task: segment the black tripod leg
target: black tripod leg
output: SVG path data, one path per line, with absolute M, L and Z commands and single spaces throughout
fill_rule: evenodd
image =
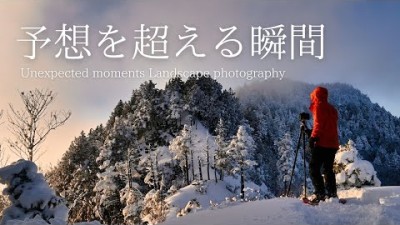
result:
M 303 142 L 303 156 L 304 172 L 304 198 L 307 198 L 307 175 L 306 158 L 306 141 L 305 132 L 306 131 L 302 130 Z
M 296 149 L 295 153 L 295 157 L 294 162 L 292 168 L 289 184 L 288 189 L 286 191 L 285 195 L 288 196 L 290 192 L 292 181 L 294 173 L 295 167 L 297 160 L 299 150 L 300 146 L 300 142 L 302 138 L 302 136 L 304 132 L 303 133 L 303 128 L 301 128 L 301 130 L 298 140 Z

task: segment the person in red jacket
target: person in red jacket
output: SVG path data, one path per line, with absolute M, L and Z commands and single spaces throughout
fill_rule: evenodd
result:
M 310 135 L 309 143 L 311 151 L 311 158 L 309 167 L 310 171 L 310 176 L 315 190 L 314 195 L 312 200 L 317 202 L 325 200 L 326 196 L 329 198 L 337 198 L 336 180 L 333 170 L 333 166 L 335 155 L 339 147 L 338 128 L 338 112 L 328 101 L 328 90 L 323 87 L 316 87 L 310 95 L 311 101 L 310 110 L 313 116 L 313 128 Z M 321 172 L 322 167 L 323 169 L 324 178 L 322 177 Z

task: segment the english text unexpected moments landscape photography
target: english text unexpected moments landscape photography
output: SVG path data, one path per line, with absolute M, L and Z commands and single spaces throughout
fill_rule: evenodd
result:
M 395 1 L 257 1 L 226 0 L 216 1 L 104 1 L 15 1 L 5 0 L 0 2 L 0 49 L 2 81 L 0 85 L 0 147 L 0 225 L 39 224 L 69 225 L 210 224 L 400 224 L 400 108 L 399 104 L 400 26 L 400 3 Z

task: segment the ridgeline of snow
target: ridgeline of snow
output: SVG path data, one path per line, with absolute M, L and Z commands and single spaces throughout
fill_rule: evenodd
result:
M 306 205 L 298 199 L 290 198 L 277 198 L 266 200 L 248 202 L 241 204 L 236 204 L 231 207 L 227 207 L 220 209 L 215 208 L 204 210 L 178 218 L 169 218 L 162 225 L 194 225 L 198 224 L 219 225 L 231 225 L 236 224 L 259 225 L 264 224 L 285 225 L 289 224 L 306 225 L 344 224 L 349 225 L 357 225 L 374 224 L 391 225 L 400 224 L 400 214 L 398 213 L 400 209 L 400 187 L 369 187 L 371 188 L 352 189 L 345 191 L 340 191 L 339 196 L 347 199 L 349 201 L 344 205 L 333 201 L 321 202 L 319 206 L 312 206 Z M 175 200 L 177 203 L 179 197 L 175 195 Z M 181 199 L 187 198 L 183 193 Z

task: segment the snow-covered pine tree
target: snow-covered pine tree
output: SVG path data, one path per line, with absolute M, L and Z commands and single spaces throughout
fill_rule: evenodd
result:
M 179 76 L 174 78 L 173 78 L 168 81 L 165 88 L 165 95 L 166 101 L 168 105 L 167 119 L 170 125 L 174 126 L 174 128 L 179 128 L 177 127 L 181 126 L 182 120 L 182 115 L 184 111 L 183 94 L 184 87 L 184 83 Z
M 356 145 L 360 155 L 363 155 L 368 157 L 367 159 L 372 160 L 372 157 L 369 157 L 371 154 L 371 145 L 370 145 L 367 137 L 365 136 L 367 135 L 359 135 L 361 136 L 357 136 L 357 138 L 355 140 L 355 145 Z
M 124 218 L 124 224 L 128 225 L 141 224 L 140 213 L 142 206 L 143 195 L 141 189 L 142 189 L 138 183 L 141 182 L 141 175 L 138 170 L 141 169 L 139 164 L 140 155 L 137 149 L 136 141 L 133 147 L 128 148 L 126 160 L 117 164 L 117 168 L 116 170 L 122 178 L 122 179 L 126 184 L 124 188 L 119 191 L 120 201 L 124 207 L 122 210 L 122 214 Z
M 99 149 L 104 141 L 104 128 L 100 125 L 95 129 L 91 129 L 88 135 L 85 135 L 84 132 L 72 142 L 68 150 L 64 154 L 59 164 L 46 173 L 46 178 L 52 188 L 63 197 L 64 197 L 68 204 L 70 209 L 68 219 L 68 221 L 73 223 L 83 221 L 90 221 L 98 219 L 94 210 L 96 205 L 95 198 L 96 194 L 93 189 L 97 181 L 96 175 L 99 171 L 96 159 L 99 153 Z
M 127 225 L 141 224 L 141 220 L 140 215 L 142 209 L 143 199 L 142 193 L 139 191 L 139 187 L 137 183 L 135 183 L 130 185 L 128 184 L 120 191 L 121 201 L 125 206 L 122 210 L 122 213 L 124 217 L 124 224 Z
M 185 124 L 179 135 L 174 138 L 171 142 L 169 149 L 174 155 L 174 159 L 178 161 L 181 168 L 184 173 L 185 179 L 186 184 L 189 185 L 190 184 L 189 171 L 189 156 L 191 147 L 191 133 L 190 131 L 191 127 Z
M 241 125 L 239 127 L 236 135 L 231 141 L 227 148 L 227 153 L 230 161 L 229 162 L 232 166 L 231 172 L 234 174 L 239 174 L 240 176 L 241 187 L 240 188 L 240 195 L 242 202 L 244 199 L 244 193 L 245 171 L 256 165 L 256 162 L 251 159 L 255 148 L 254 141 L 250 134 L 246 130 L 245 126 Z
M 140 130 L 144 132 L 146 128 L 149 128 L 150 124 L 150 122 L 152 119 L 154 111 L 154 104 L 156 100 L 156 93 L 159 91 L 155 88 L 155 84 L 151 81 L 141 84 L 139 90 L 135 90 L 134 93 L 135 101 L 136 105 L 136 109 L 134 112 L 135 117 L 134 124 L 137 129 L 141 129 L 143 130 Z
M 116 117 L 117 118 L 121 117 L 123 115 L 124 107 L 124 102 L 121 100 L 119 100 L 112 113 L 108 121 L 106 126 L 106 130 L 111 130 L 114 125 Z
M 124 207 L 120 201 L 120 190 L 126 186 L 126 177 L 124 172 L 126 167 L 126 161 L 128 149 L 130 149 L 133 141 L 134 141 L 133 129 L 130 121 L 121 117 L 116 117 L 115 122 L 100 150 L 97 160 L 101 172 L 97 174 L 99 179 L 95 185 L 94 190 L 96 193 L 97 208 L 96 210 L 103 223 L 110 224 L 120 224 L 124 222 L 124 217 L 122 214 L 122 208 Z
M 123 217 L 121 214 L 122 204 L 120 203 L 119 188 L 115 182 L 116 178 L 119 174 L 115 170 L 115 166 L 108 165 L 110 162 L 105 162 L 101 168 L 103 172 L 97 174 L 99 180 L 96 184 L 94 190 L 97 194 L 96 195 L 97 202 L 96 207 L 96 211 L 102 222 L 108 224 L 112 224 L 117 221 L 119 223 L 123 222 Z M 106 150 L 102 149 L 101 152 L 107 154 Z
M 205 106 L 210 104 L 205 104 L 209 102 L 210 102 L 204 92 L 201 88 L 201 87 L 196 84 L 192 86 L 190 90 L 185 97 L 186 98 L 185 100 L 187 104 L 187 108 L 191 116 L 191 120 L 192 120 L 190 125 L 192 126 L 194 121 L 199 120 L 203 120 L 206 114 L 208 109 L 210 109 L 211 108 Z
M 199 120 L 208 128 L 210 132 L 214 131 L 221 113 L 221 107 L 223 99 L 222 96 L 222 85 L 215 80 L 208 76 L 195 76 L 188 78 L 185 84 L 185 100 L 189 110 L 190 114 L 194 116 L 194 121 Z
M 153 189 L 154 190 L 149 191 L 146 195 L 143 202 L 143 208 L 141 212 L 141 220 L 151 225 L 153 224 L 157 224 L 162 222 L 165 221 L 169 208 L 169 206 L 164 200 L 159 189 L 157 191 Z
M 144 182 L 151 187 L 157 190 L 159 189 L 160 185 L 160 173 L 158 170 L 157 161 L 159 156 L 159 152 L 157 150 L 153 152 L 149 152 L 147 156 L 143 162 L 141 164 L 143 168 L 144 166 L 146 173 L 146 175 L 144 179 Z
M 157 145 L 161 146 L 167 144 L 162 131 L 168 129 L 166 119 L 168 115 L 167 103 L 165 102 L 165 98 L 163 98 L 163 92 L 155 87 L 156 84 L 151 81 L 145 82 L 141 84 L 139 90 L 135 90 L 131 101 L 136 105 L 133 106 L 135 109 L 131 119 L 135 132 L 137 140 L 144 140 L 146 145 L 150 144 L 154 146 Z
M 233 136 L 237 130 L 238 127 L 243 118 L 243 115 L 241 106 L 239 101 L 234 92 L 230 87 L 229 90 L 226 90 L 222 91 L 221 97 L 219 98 L 221 102 L 219 103 L 220 107 L 220 114 L 219 121 L 221 118 L 224 122 L 227 137 Z
M 286 193 L 289 183 L 295 156 L 292 139 L 290 134 L 286 133 L 280 141 L 276 141 L 275 144 L 277 146 L 278 150 L 278 158 L 279 158 L 276 164 L 279 175 L 279 181 L 280 187 L 285 191 L 282 193 L 289 194 L 287 193 Z M 295 173 L 293 174 L 296 174 L 296 170 Z M 293 179 L 292 182 L 294 181 Z
M 226 148 L 228 144 L 226 140 L 227 136 L 227 132 L 224 123 L 224 121 L 220 118 L 215 131 L 216 134 L 215 138 L 216 150 L 215 152 L 214 169 L 219 172 L 220 180 L 224 180 L 224 174 L 225 172 L 229 172 L 231 169 L 226 150 Z
M 339 150 L 335 157 L 334 170 L 336 174 L 336 182 L 340 188 L 345 188 L 367 186 L 380 186 L 381 184 L 380 180 L 378 179 L 377 174 L 372 164 L 365 160 L 360 159 L 355 144 L 351 139 L 345 146 L 340 146 Z
M 3 211 L 3 215 L 0 224 L 5 225 L 10 220 L 22 220 L 38 217 L 49 223 L 53 220 L 57 221 L 57 224 L 66 224 L 68 213 L 68 209 L 64 203 L 64 200 L 56 195 L 54 191 L 50 188 L 42 174 L 38 172 L 37 166 L 31 161 L 21 159 L 8 166 L 4 167 L 0 169 L 0 182 L 8 186 L 3 191 L 4 194 L 9 196 L 9 200 L 11 201 L 11 205 Z

